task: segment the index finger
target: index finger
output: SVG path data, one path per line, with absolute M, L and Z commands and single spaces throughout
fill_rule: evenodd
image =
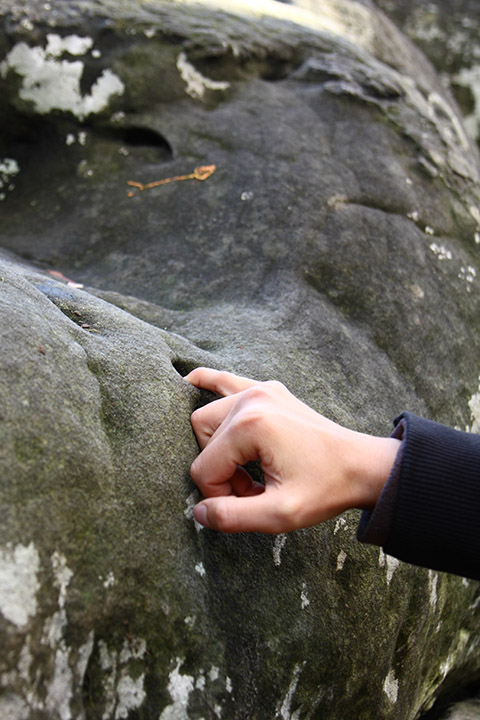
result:
M 258 384 L 258 381 L 247 378 L 225 371 L 219 371 L 211 368 L 199 367 L 190 372 L 184 379 L 197 387 L 214 392 L 220 395 L 225 396 L 236 394 Z

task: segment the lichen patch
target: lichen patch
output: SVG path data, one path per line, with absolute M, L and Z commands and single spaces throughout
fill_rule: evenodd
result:
M 475 433 L 480 433 L 480 384 L 477 392 L 473 394 L 469 401 L 469 405 L 471 416 L 471 425 L 466 428 L 469 431 Z
M 301 597 L 301 609 L 305 609 L 310 605 L 310 601 L 307 595 L 307 587 L 306 582 L 302 582 Z
M 452 252 L 443 245 L 439 245 L 437 242 L 432 242 L 429 247 L 432 252 L 436 255 L 439 260 L 451 260 L 453 256 L 452 257 Z
M 17 161 L 12 158 L 4 158 L 0 160 L 0 200 L 4 200 L 6 196 L 6 192 L 14 190 L 15 186 L 12 179 L 19 173 L 20 169 Z
M 122 674 L 117 685 L 117 692 L 118 700 L 115 715 L 115 720 L 122 720 L 129 717 L 130 711 L 136 710 L 142 705 L 146 697 L 144 686 L 144 673 L 135 679 L 131 678 L 128 674 Z
M 387 571 L 387 577 L 386 575 L 387 584 L 390 585 L 394 573 L 400 565 L 400 561 L 393 557 L 384 553 L 382 549 L 380 549 L 379 553 L 379 567 L 386 567 Z
M 10 543 L 4 548 L 0 548 L 0 611 L 6 620 L 20 628 L 25 627 L 28 622 L 37 612 L 37 600 L 36 595 L 39 588 L 38 574 L 40 565 L 39 555 L 33 543 L 26 546 L 18 543 L 14 548 Z
M 429 600 L 430 606 L 434 611 L 437 606 L 437 598 L 438 600 L 437 594 L 438 574 L 430 570 L 429 571 L 428 575 L 429 589 Z
M 273 547 L 272 551 L 274 564 L 278 567 L 281 563 L 281 552 L 286 543 L 287 539 L 287 535 L 284 533 L 276 536 Z
M 231 85 L 227 82 L 223 81 L 215 81 L 205 77 L 188 61 L 185 53 L 181 52 L 178 56 L 176 64 L 182 78 L 186 84 L 185 92 L 192 97 L 198 99 L 203 98 L 206 90 L 226 90 Z
M 300 675 L 305 664 L 305 661 L 302 664 L 298 663 L 295 666 L 290 684 L 282 703 L 276 715 L 283 720 L 293 720 L 297 717 L 297 713 L 292 714 L 291 707 L 298 684 Z
M 159 720 L 181 720 L 188 717 L 188 702 L 190 693 L 193 691 L 195 683 L 193 677 L 189 675 L 184 675 L 180 673 L 180 669 L 183 663 L 183 659 L 176 657 L 176 667 L 170 672 L 169 677 L 168 690 L 173 702 L 164 709 L 161 714 Z
M 82 95 L 80 85 L 84 70 L 84 63 L 80 60 L 72 61 L 58 58 L 65 52 L 78 57 L 91 46 L 91 39 L 74 36 L 63 38 L 50 34 L 47 39 L 47 47 L 30 47 L 24 42 L 17 43 L 8 54 L 0 66 L 0 75 L 5 78 L 8 72 L 13 71 L 23 78 L 19 93 L 21 99 L 32 103 L 38 114 L 47 114 L 53 110 L 59 110 L 70 112 L 81 120 L 89 115 L 97 113 L 105 109 L 113 96 L 123 94 L 125 86 L 118 76 L 108 69 L 104 70 L 92 86 L 90 93 Z
M 339 571 L 343 569 L 345 561 L 347 557 L 347 555 L 342 549 L 337 556 L 337 561 L 336 570 Z
M 393 670 L 390 670 L 385 679 L 383 686 L 383 690 L 391 704 L 396 704 L 398 696 L 399 684 Z

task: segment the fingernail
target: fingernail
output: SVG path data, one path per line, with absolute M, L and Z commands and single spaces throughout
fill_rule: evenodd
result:
M 194 506 L 194 515 L 196 520 L 202 525 L 208 527 L 207 516 L 207 506 L 201 503 Z

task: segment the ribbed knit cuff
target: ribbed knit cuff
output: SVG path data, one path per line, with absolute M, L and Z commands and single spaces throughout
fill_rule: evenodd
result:
M 403 434 L 402 454 L 392 487 L 383 489 L 387 497 L 388 531 L 384 522 L 381 540 L 385 552 L 407 562 L 438 570 L 443 570 L 480 580 L 480 436 L 455 430 L 404 411 L 395 421 L 396 427 L 401 426 Z M 371 535 L 368 530 L 360 531 L 360 539 L 368 541 Z M 377 511 L 382 512 L 382 506 L 378 504 L 370 518 L 370 523 Z

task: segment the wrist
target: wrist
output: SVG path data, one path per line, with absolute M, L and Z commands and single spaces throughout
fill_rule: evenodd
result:
M 354 444 L 357 450 L 351 454 L 350 474 L 353 494 L 352 506 L 362 510 L 371 510 L 375 505 L 392 470 L 401 442 L 400 440 L 391 437 L 386 438 L 371 436 L 355 432 Z

